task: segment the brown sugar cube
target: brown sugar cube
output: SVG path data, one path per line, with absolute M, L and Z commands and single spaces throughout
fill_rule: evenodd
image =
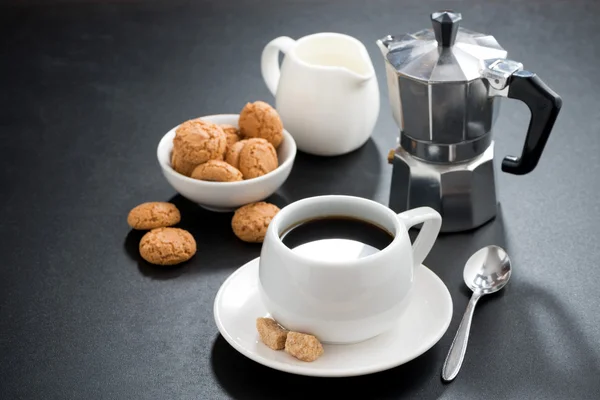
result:
M 240 113 L 239 118 L 239 126 L 241 135 L 245 138 L 262 138 L 268 140 L 276 149 L 283 140 L 283 125 L 279 115 L 275 109 L 265 102 L 259 101 L 246 104 Z
M 289 331 L 288 331 L 277 324 L 277 322 L 272 319 L 268 318 L 258 318 L 256 322 L 256 327 L 260 337 L 261 341 L 270 348 L 274 350 L 280 350 L 284 349 L 286 341 L 287 336 Z
M 302 361 L 311 362 L 317 359 L 323 354 L 324 350 L 322 345 L 316 337 L 312 335 L 295 332 L 289 332 L 285 344 L 285 352 Z

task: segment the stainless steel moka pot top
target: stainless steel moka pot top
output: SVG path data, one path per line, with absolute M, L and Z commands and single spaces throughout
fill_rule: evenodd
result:
M 389 96 L 394 118 L 400 129 L 399 145 L 388 157 L 393 166 L 390 207 L 398 212 L 421 206 L 430 206 L 439 211 L 443 218 L 442 231 L 448 232 L 468 230 L 482 225 L 496 215 L 495 175 L 493 165 L 494 147 L 492 128 L 498 114 L 499 103 L 497 96 L 522 100 L 531 109 L 531 119 L 521 156 L 506 156 L 502 163 L 502 171 L 518 175 L 531 172 L 536 166 L 561 107 L 562 100 L 533 73 L 524 70 L 521 63 L 506 59 L 507 53 L 492 36 L 470 31 L 460 27 L 461 14 L 449 11 L 431 13 L 432 28 L 401 36 L 387 36 L 377 41 L 385 59 Z

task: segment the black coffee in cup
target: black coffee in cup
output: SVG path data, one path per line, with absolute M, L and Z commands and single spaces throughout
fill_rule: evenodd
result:
M 340 261 L 362 258 L 382 250 L 392 243 L 394 237 L 390 232 L 375 224 L 364 220 L 341 216 L 329 216 L 303 221 L 289 228 L 281 234 L 281 240 L 289 248 L 300 254 L 323 260 Z

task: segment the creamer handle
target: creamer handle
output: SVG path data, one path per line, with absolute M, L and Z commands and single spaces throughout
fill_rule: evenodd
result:
M 261 60 L 261 70 L 263 78 L 268 88 L 275 97 L 278 85 L 280 77 L 279 52 L 285 54 L 297 43 L 290 37 L 283 36 L 275 39 L 268 43 L 263 50 Z

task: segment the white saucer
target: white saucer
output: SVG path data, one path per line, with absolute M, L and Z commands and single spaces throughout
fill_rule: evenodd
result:
M 324 345 L 324 355 L 315 361 L 310 363 L 300 361 L 283 351 L 274 351 L 264 345 L 259 339 L 255 326 L 256 318 L 267 316 L 268 312 L 262 303 L 258 289 L 258 257 L 235 271 L 222 285 L 216 296 L 214 306 L 215 321 L 223 337 L 238 351 L 249 358 L 261 364 L 281 371 L 308 376 L 337 377 L 362 375 L 386 370 L 403 364 L 423 354 L 439 341 L 448 328 L 452 315 L 452 299 L 444 283 L 430 270 L 423 266 L 415 270 L 415 278 L 411 303 L 395 328 L 372 339 L 360 343 L 348 345 Z

